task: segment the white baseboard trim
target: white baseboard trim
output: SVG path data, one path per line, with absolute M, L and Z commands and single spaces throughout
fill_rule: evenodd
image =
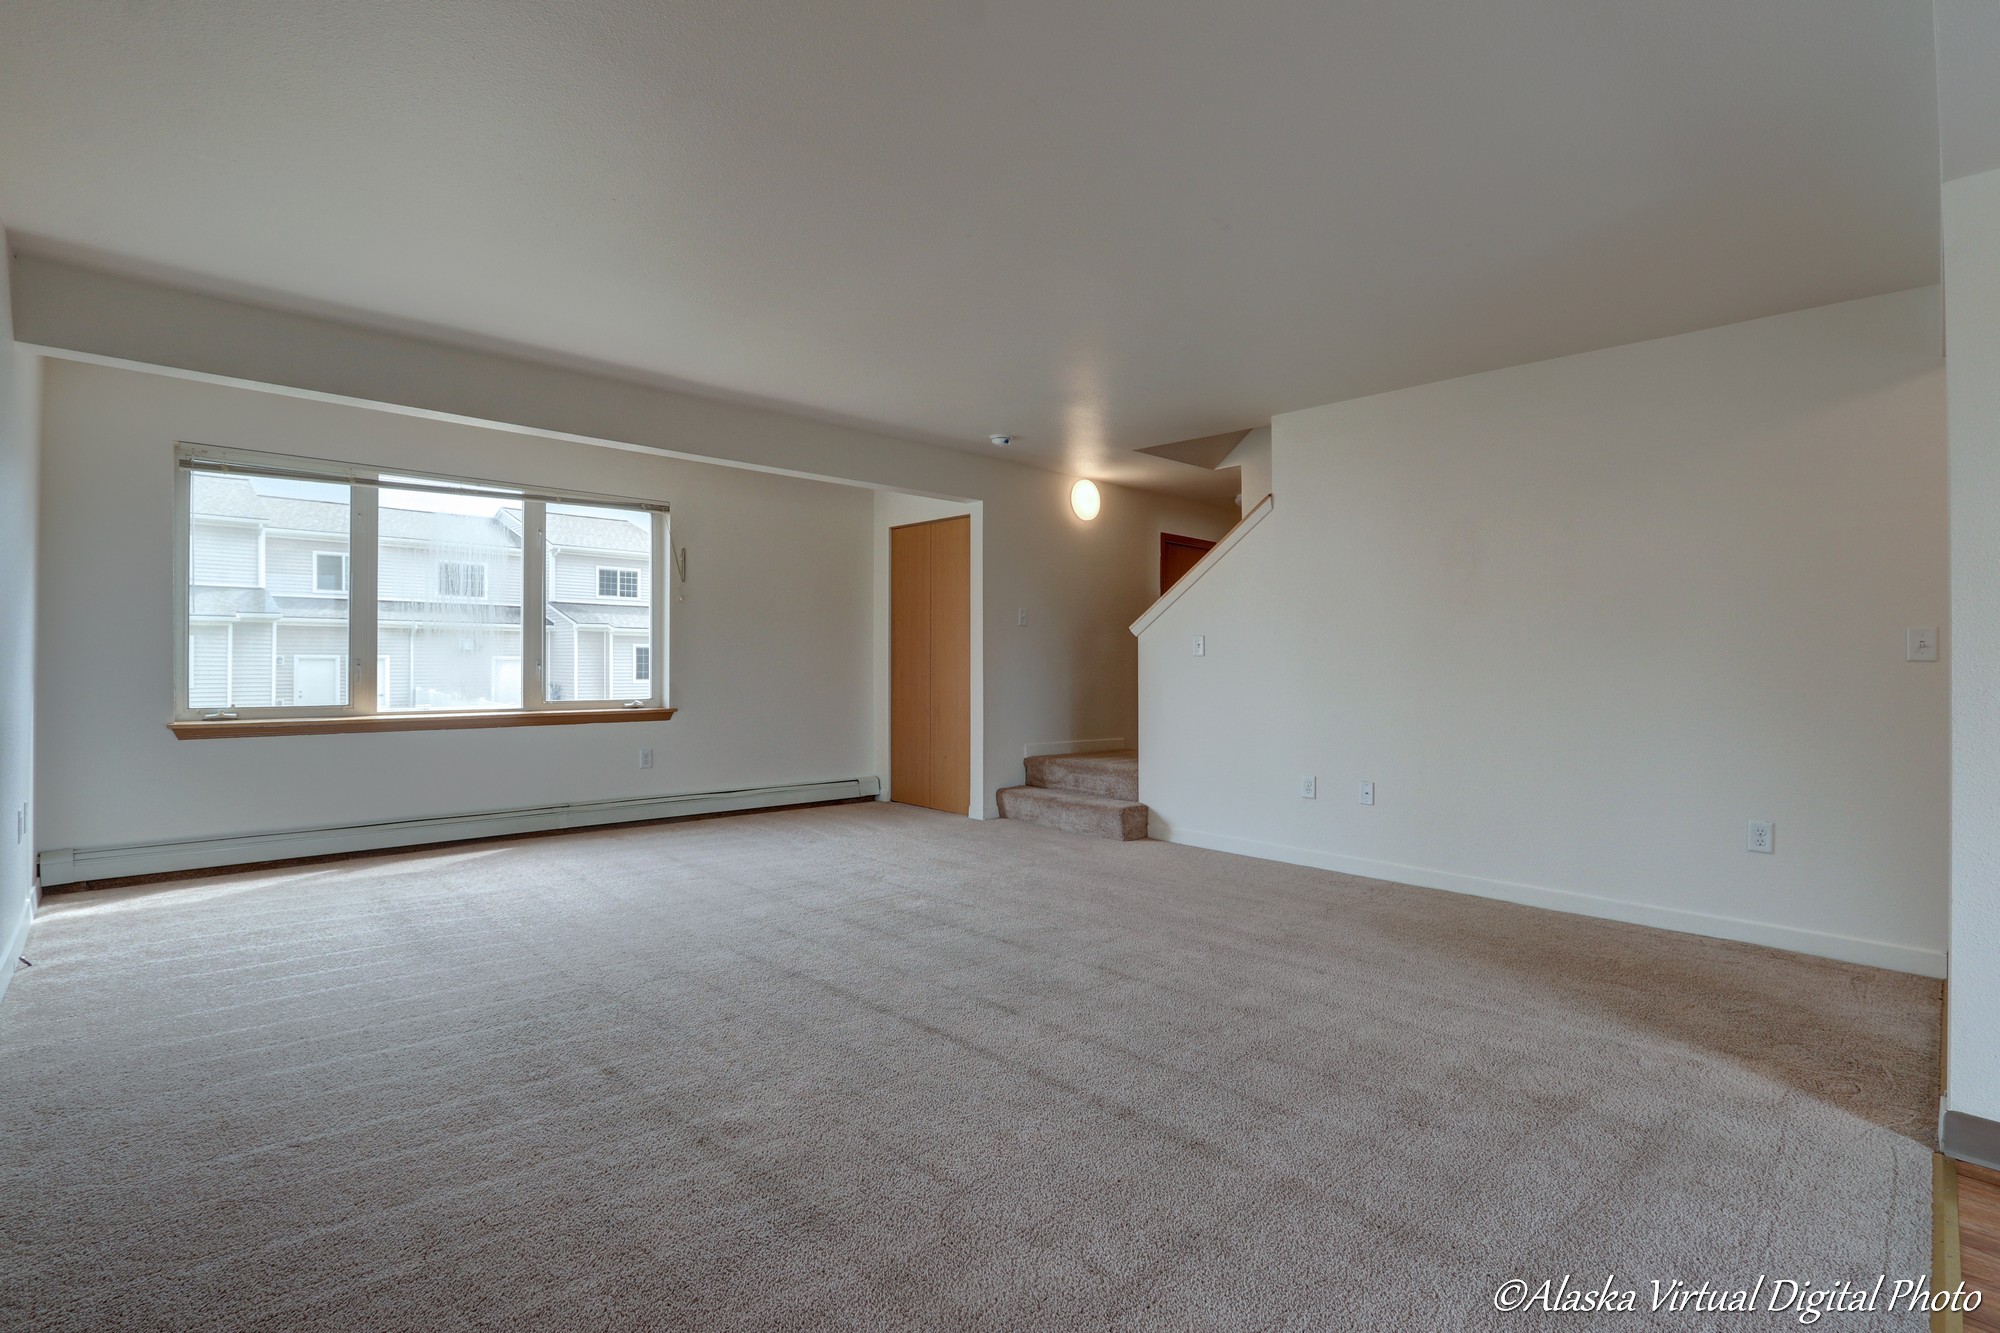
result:
M 26 940 L 35 912 L 37 895 L 32 886 L 23 899 L 19 910 L 12 921 L 7 923 L 0 934 L 4 934 L 4 954 L 0 954 L 0 999 L 4 999 L 5 992 L 19 965 L 19 961 L 26 950 Z
M 873 775 L 843 780 L 587 802 L 345 826 L 324 826 L 253 834 L 43 851 L 39 859 L 43 886 L 362 851 L 703 814 L 748 810 L 876 796 L 882 784 Z
M 1024 758 L 1090 753 L 1131 748 L 1124 737 L 1106 737 L 1100 738 L 1030 743 L 1024 747 Z
M 1158 840 L 1328 870 L 1373 879 L 1449 891 L 1569 913 L 1754 944 L 1843 961 L 1938 978 L 1945 976 L 1944 951 L 1722 916 L 1688 909 L 1663 907 L 1559 889 L 1341 855 L 1312 849 L 1173 827 L 1156 816 L 1151 836 Z

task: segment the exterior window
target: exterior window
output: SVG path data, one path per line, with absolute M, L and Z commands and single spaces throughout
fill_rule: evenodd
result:
M 658 696 L 650 662 L 659 612 L 653 597 L 653 515 L 641 510 L 610 505 L 552 504 L 547 505 L 545 520 L 549 548 L 544 607 L 546 682 L 551 698 L 575 703 L 623 703 Z
M 441 597 L 481 600 L 486 599 L 486 566 L 477 564 L 446 561 L 437 565 L 437 580 L 438 592 Z
M 345 594 L 348 587 L 348 559 L 345 552 L 318 551 L 314 553 L 314 592 L 326 594 Z
M 668 539 L 666 506 L 653 501 L 578 500 L 453 479 L 385 475 L 348 465 L 183 445 L 178 523 L 182 557 L 176 719 L 478 712 L 666 704 L 665 607 L 653 583 Z
M 325 595 L 322 582 L 328 563 L 345 578 L 345 552 L 353 500 L 349 485 L 232 473 L 187 473 L 183 504 L 186 560 L 179 711 L 184 716 L 248 710 L 339 709 L 346 707 L 351 629 L 346 601 Z

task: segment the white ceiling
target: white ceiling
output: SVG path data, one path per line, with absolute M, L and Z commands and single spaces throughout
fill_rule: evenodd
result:
M 0 0 L 0 213 L 21 247 L 83 254 L 212 286 L 491 339 L 985 451 L 990 432 L 1015 434 L 1014 454 L 1101 478 L 1226 497 L 1231 478 L 1129 451 L 1262 422 L 1280 410 L 1936 281 L 1939 161 L 1930 0 L 839 0 L 768 6 L 714 0 L 445 3 L 441 0 Z
M 1947 181 L 2000 168 L 2000 4 L 1992 0 L 1935 0 L 1941 112 L 1942 174 Z

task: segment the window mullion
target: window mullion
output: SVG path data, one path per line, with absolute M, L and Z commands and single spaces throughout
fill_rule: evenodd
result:
M 546 502 L 532 499 L 524 502 L 522 545 L 521 642 L 523 708 L 540 709 L 546 707 L 548 694 L 545 676 L 546 634 L 543 627 L 546 616 L 546 578 L 548 567 L 546 532 Z
M 349 711 L 364 716 L 377 712 L 379 501 L 378 487 L 356 484 L 350 491 L 348 582 L 349 660 Z

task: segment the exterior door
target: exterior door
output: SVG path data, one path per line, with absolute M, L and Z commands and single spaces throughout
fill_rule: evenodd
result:
M 522 667 L 520 657 L 495 657 L 492 663 L 492 696 L 497 703 L 509 706 L 517 706 L 521 703 Z
M 293 660 L 294 688 L 293 704 L 303 706 L 332 706 L 341 703 L 342 660 L 339 656 L 325 655 L 296 655 Z
M 1163 596 L 1181 577 L 1185 576 L 1216 543 L 1210 540 L 1173 534 L 1161 533 L 1160 592 Z
M 963 815 L 968 814 L 971 795 L 970 754 L 970 517 L 961 517 L 891 528 L 891 800 Z

